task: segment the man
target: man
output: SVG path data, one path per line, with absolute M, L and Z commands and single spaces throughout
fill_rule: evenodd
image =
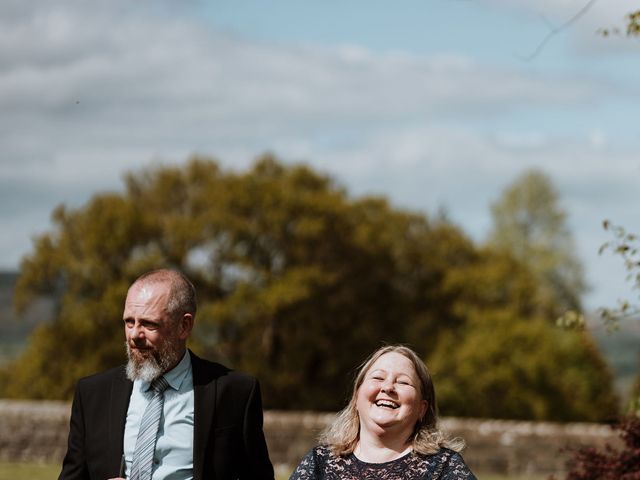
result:
M 186 349 L 186 342 L 192 330 L 196 311 L 195 288 L 183 274 L 170 270 L 157 270 L 142 275 L 130 287 L 126 298 L 123 316 L 128 360 L 127 365 L 82 379 L 78 382 L 72 408 L 68 446 L 60 476 L 61 480 L 127 478 L 135 480 L 186 479 L 202 480 L 217 479 L 273 480 L 274 476 L 262 429 L 262 411 L 259 385 L 254 378 L 233 371 L 219 364 L 203 360 Z

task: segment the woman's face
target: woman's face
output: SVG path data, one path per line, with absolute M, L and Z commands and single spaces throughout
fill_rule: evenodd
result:
M 395 352 L 389 352 L 384 354 L 374 362 L 366 373 L 363 382 L 358 390 L 356 398 L 356 407 L 359 415 L 361 432 L 365 430 L 376 435 L 382 435 L 394 432 L 409 438 L 417 421 L 425 414 L 427 407 L 427 402 L 422 399 L 418 377 L 411 361 L 402 354 Z

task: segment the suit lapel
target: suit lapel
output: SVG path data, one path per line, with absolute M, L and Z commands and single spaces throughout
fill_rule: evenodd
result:
M 123 446 L 124 432 L 127 412 L 133 385 L 131 381 L 127 379 L 123 367 L 114 378 L 111 384 L 108 430 L 108 443 L 107 460 L 113 471 L 117 472 L 119 468 L 123 451 Z
M 214 437 L 210 436 L 216 403 L 216 392 L 217 382 L 207 371 L 206 364 L 198 357 L 190 351 L 192 364 L 194 391 L 194 438 L 193 451 L 194 473 L 194 480 L 203 480 L 205 458 L 208 439 Z

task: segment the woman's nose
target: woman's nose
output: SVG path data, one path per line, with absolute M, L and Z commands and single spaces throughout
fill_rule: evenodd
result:
M 382 382 L 381 386 L 381 390 L 386 392 L 393 391 L 394 389 L 394 383 L 392 379 L 387 378 Z

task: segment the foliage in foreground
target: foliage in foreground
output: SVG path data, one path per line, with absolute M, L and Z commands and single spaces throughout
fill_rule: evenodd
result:
M 617 333 L 623 323 L 633 322 L 637 323 L 640 319 L 640 238 L 637 234 L 629 232 L 622 226 L 613 224 L 606 219 L 603 223 L 604 229 L 611 233 L 612 239 L 601 246 L 599 253 L 607 252 L 616 256 L 622 260 L 624 268 L 627 272 L 626 277 L 636 295 L 636 299 L 619 299 L 617 307 L 603 307 L 599 309 L 599 314 L 609 334 L 618 335 L 622 333 Z M 640 368 L 640 364 L 636 364 L 636 377 L 626 410 L 628 415 L 640 415 Z M 584 315 L 574 310 L 569 310 L 559 318 L 558 323 L 562 326 L 570 328 L 584 328 L 586 324 Z
M 23 260 L 15 300 L 20 308 L 42 293 L 56 299 L 56 319 L 35 332 L 24 355 L 3 373 L 0 395 L 35 398 L 69 398 L 77 378 L 121 363 L 124 355 L 121 310 L 128 285 L 139 274 L 151 268 L 170 267 L 182 269 L 194 281 L 200 298 L 192 349 L 261 378 L 266 408 L 334 410 L 342 407 L 354 368 L 382 342 L 409 342 L 433 366 L 444 414 L 508 418 L 600 420 L 615 410 L 610 375 L 584 333 L 555 331 L 552 322 L 560 307 L 546 292 L 537 275 L 505 250 L 476 247 L 460 229 L 445 221 L 391 207 L 384 198 L 351 198 L 333 180 L 302 165 L 286 166 L 266 155 L 245 172 L 225 172 L 213 160 L 195 158 L 182 167 L 160 167 L 127 175 L 125 192 L 95 195 L 86 205 L 74 210 L 60 206 L 53 212 L 54 229 L 35 240 L 33 252 Z
M 604 450 L 599 450 L 593 447 L 587 447 L 573 450 L 573 455 L 569 462 L 569 470 L 565 480 L 640 480 L 640 418 L 633 416 L 624 419 L 613 427 L 619 430 L 624 445 L 622 449 L 617 450 L 608 445 Z

